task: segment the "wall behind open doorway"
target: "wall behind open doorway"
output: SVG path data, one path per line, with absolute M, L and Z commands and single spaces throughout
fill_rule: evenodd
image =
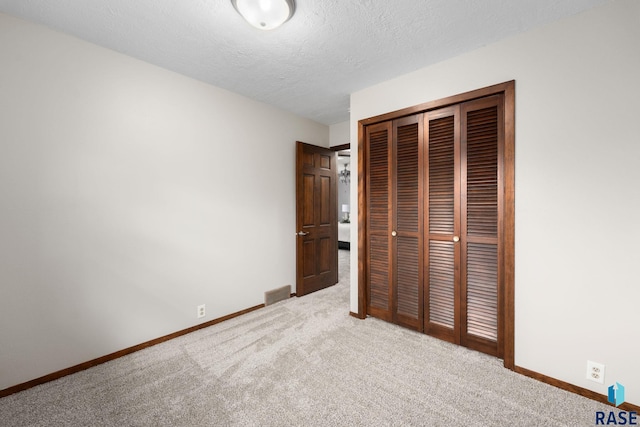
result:
M 330 126 L 330 146 L 333 147 L 342 145 L 350 143 L 350 124 L 349 120 L 344 122 L 338 123 Z

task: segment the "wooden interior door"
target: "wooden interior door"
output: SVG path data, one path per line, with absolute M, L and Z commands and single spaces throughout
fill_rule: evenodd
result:
M 393 121 L 393 143 L 391 185 L 393 198 L 392 203 L 391 261 L 393 275 L 391 285 L 393 289 L 393 322 L 417 330 L 422 330 L 423 255 L 422 244 L 423 191 L 422 182 L 423 163 L 422 154 L 423 131 L 422 114 L 418 114 Z
M 504 127 L 503 95 L 489 97 L 461 104 L 461 204 L 460 208 L 461 224 L 460 244 L 461 248 L 461 292 L 460 343 L 465 346 L 503 358 L 503 320 L 502 285 L 501 248 L 503 189 Z
M 503 352 L 503 320 L 500 257 L 500 216 L 503 190 L 502 183 L 502 163 L 504 142 L 502 100 L 501 94 L 425 113 L 426 166 L 428 173 L 428 192 L 425 220 L 426 239 L 425 248 L 426 265 L 425 272 L 426 280 L 424 330 L 431 335 L 500 357 Z
M 425 200 L 425 273 L 424 332 L 450 342 L 460 342 L 460 295 L 460 246 L 459 242 L 460 230 L 460 182 L 459 105 L 425 113 L 425 167 L 427 171 L 427 196 Z
M 297 261 L 296 294 L 300 296 L 334 285 L 338 281 L 337 188 L 336 152 L 328 149 L 298 142 L 296 160 L 296 214 L 297 232 L 296 257 Z
M 422 156 L 422 115 L 415 115 L 382 123 L 368 127 L 366 138 L 368 148 L 366 161 L 370 168 L 366 184 L 368 205 L 367 240 L 367 252 L 369 256 L 367 279 L 368 313 L 376 317 L 418 330 L 422 330 L 422 206 L 422 174 L 421 170 Z
M 392 122 L 388 121 L 367 127 L 365 138 L 367 146 L 366 155 L 366 162 L 369 166 L 369 172 L 366 177 L 366 192 L 367 208 L 366 251 L 368 255 L 366 280 L 367 314 L 388 321 L 393 321 L 393 290 L 392 286 L 393 276 L 391 254 L 391 238 L 392 228 L 391 209 L 393 201 L 391 190 L 391 160 L 393 155 L 392 146 Z

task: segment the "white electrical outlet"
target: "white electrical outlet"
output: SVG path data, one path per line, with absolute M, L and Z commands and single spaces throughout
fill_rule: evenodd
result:
M 587 379 L 597 382 L 601 384 L 604 384 L 605 369 L 605 365 L 591 361 L 587 361 Z
M 197 318 L 200 318 L 205 317 L 206 310 L 205 308 L 205 304 L 197 306 Z

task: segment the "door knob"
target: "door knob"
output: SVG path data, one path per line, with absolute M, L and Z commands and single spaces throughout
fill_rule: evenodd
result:
M 457 236 L 454 236 L 453 238 L 453 242 L 457 242 L 461 239 Z
M 306 232 L 300 231 L 296 234 L 299 236 L 305 236 L 309 234 L 309 232 Z
M 397 236 L 397 232 L 396 231 L 392 231 L 391 235 L 394 237 Z

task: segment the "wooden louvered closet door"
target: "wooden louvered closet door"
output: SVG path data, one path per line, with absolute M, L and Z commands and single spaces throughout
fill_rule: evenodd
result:
M 425 113 L 425 165 L 428 171 L 425 222 L 425 304 L 424 331 L 431 335 L 497 356 L 502 357 L 502 345 L 499 253 L 499 217 L 502 189 L 502 169 L 501 162 L 504 138 L 501 123 L 503 123 L 502 96 L 497 95 L 447 108 Z
M 502 165 L 504 138 L 501 124 L 503 121 L 502 96 L 494 96 L 461 105 L 461 232 L 461 295 L 462 299 L 461 316 L 461 344 L 502 358 L 502 342 L 501 317 L 499 251 L 499 227 L 502 198 L 498 195 L 503 194 L 502 179 Z
M 392 292 L 391 284 L 392 276 L 390 255 L 391 231 L 391 218 L 390 211 L 392 204 L 390 186 L 392 150 L 392 122 L 385 122 L 367 127 L 365 136 L 368 147 L 366 161 L 370 169 L 366 177 L 367 207 L 368 214 L 366 250 L 369 255 L 367 266 L 367 300 L 368 314 L 392 322 Z
M 414 116 L 369 126 L 365 135 L 368 147 L 366 161 L 370 168 L 366 183 L 368 207 L 367 242 L 367 252 L 369 256 L 367 276 L 368 313 L 376 317 L 415 329 L 422 329 L 422 223 L 422 210 L 421 206 L 422 182 L 421 177 L 422 115 Z
M 367 314 L 424 332 L 430 335 L 502 358 L 503 347 L 500 253 L 500 216 L 503 190 L 502 183 L 502 162 L 504 139 L 503 94 L 483 98 L 394 120 L 367 126 L 365 132 L 365 162 L 367 166 L 365 193 L 367 205 L 366 251 L 368 255 L 366 277 Z
M 426 282 L 424 331 L 429 334 L 451 342 L 456 342 L 460 332 L 460 324 L 457 320 L 460 313 L 460 269 L 456 268 L 460 262 L 460 245 L 454 242 L 454 238 L 460 235 L 460 187 L 459 166 L 460 151 L 459 138 L 459 105 L 425 113 L 425 136 L 426 146 L 425 167 L 427 171 L 427 189 L 425 223 L 425 234 Z
M 422 328 L 422 233 L 422 181 L 421 177 L 422 155 L 422 114 L 393 121 L 393 169 L 392 179 L 393 199 L 391 240 L 392 258 L 393 319 L 395 323 L 415 329 Z
M 369 315 L 423 332 L 429 335 L 504 359 L 505 367 L 514 368 L 514 158 L 515 139 L 514 130 L 514 81 L 500 84 L 362 120 L 359 143 L 359 202 L 359 223 L 363 225 L 359 241 L 358 317 Z

